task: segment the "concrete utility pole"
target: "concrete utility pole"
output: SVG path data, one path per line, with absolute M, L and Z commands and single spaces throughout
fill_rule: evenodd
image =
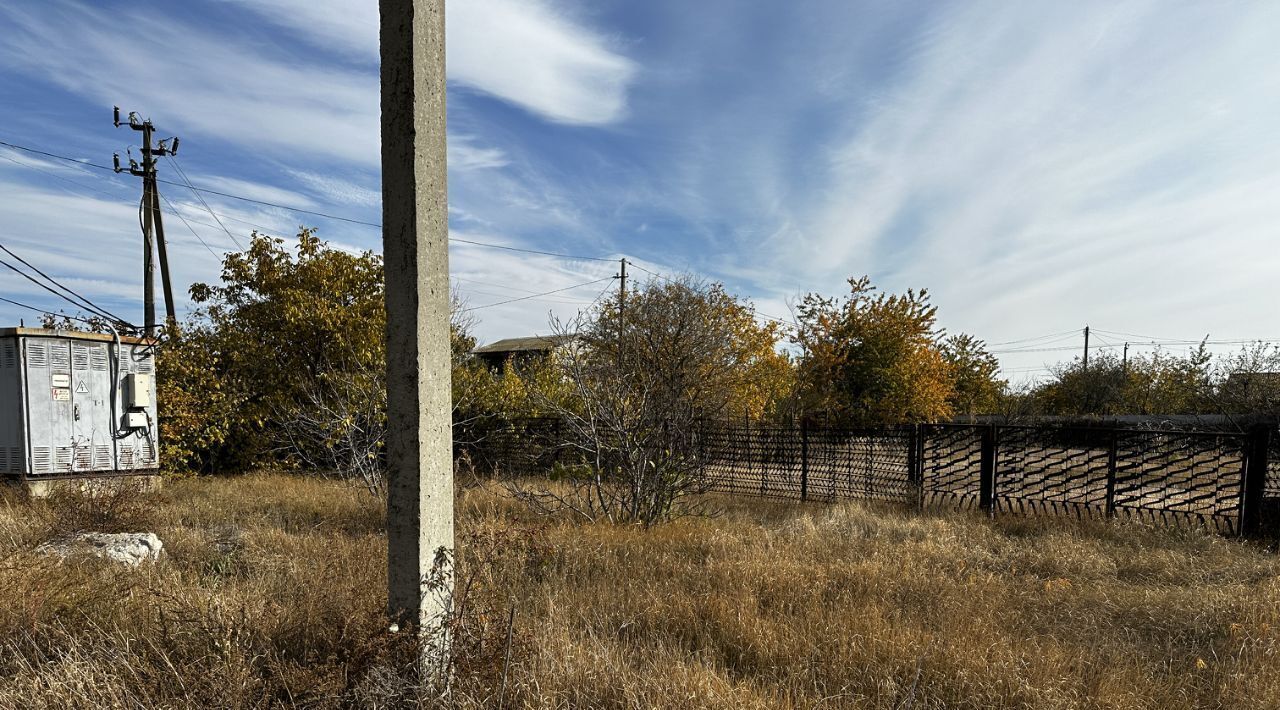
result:
M 143 194 L 140 208 L 144 245 L 143 263 L 144 275 L 144 322 L 146 338 L 154 338 L 156 323 L 154 297 L 154 285 L 155 267 L 153 256 L 158 246 L 161 275 L 166 307 L 167 325 L 171 328 L 176 325 L 176 314 L 168 261 L 156 172 L 156 156 L 177 155 L 179 139 L 173 137 L 171 147 L 166 140 L 160 140 L 158 147 L 153 145 L 154 126 L 150 120 L 141 120 L 135 112 L 129 112 L 126 125 L 143 134 L 141 147 L 142 159 L 141 165 L 130 158 L 128 172 L 143 179 Z M 113 156 L 115 173 L 124 172 L 117 153 Z M 114 108 L 114 126 L 121 126 L 119 106 Z
M 427 582 L 439 553 L 451 551 L 454 545 L 449 313 L 448 233 L 446 151 L 445 0 L 380 0 L 382 181 L 383 187 L 383 243 L 386 275 L 388 424 L 388 613 L 395 624 L 425 628 L 445 613 L 451 589 L 440 590 L 428 597 Z

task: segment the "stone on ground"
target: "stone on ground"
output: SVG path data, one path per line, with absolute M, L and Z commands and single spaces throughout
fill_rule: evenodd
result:
M 62 558 L 74 556 L 92 556 L 132 566 L 158 559 L 164 546 L 161 541 L 154 533 L 82 533 L 67 540 L 45 543 L 39 549 Z

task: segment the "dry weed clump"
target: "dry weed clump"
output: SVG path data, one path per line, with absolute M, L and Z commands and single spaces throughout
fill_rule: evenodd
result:
M 805 506 L 716 498 L 717 518 L 691 518 L 651 529 L 536 517 L 487 484 L 460 491 L 453 682 L 447 690 L 422 681 L 410 635 L 386 632 L 383 515 L 379 500 L 339 483 L 263 474 L 243 478 L 182 480 L 145 499 L 147 523 L 166 542 L 166 558 L 128 573 L 98 560 L 57 562 L 33 552 L 45 536 L 56 534 L 47 505 L 0 493 L 0 664 L 0 707 L 634 707 L 1107 708 L 1280 707 L 1280 561 L 1257 545 L 1194 530 L 1028 518 L 999 520 L 853 504 Z

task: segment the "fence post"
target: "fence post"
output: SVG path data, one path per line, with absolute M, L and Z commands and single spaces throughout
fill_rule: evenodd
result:
M 807 420 L 802 418 L 800 423 L 801 445 L 801 501 L 808 501 L 809 463 L 809 436 Z
M 1115 511 L 1115 496 L 1118 460 L 1119 431 L 1113 428 L 1110 433 L 1109 442 L 1105 499 L 1105 516 L 1109 519 L 1114 517 Z
M 980 468 L 979 508 L 994 517 L 995 511 L 995 492 L 996 428 L 994 424 L 982 428 Z
M 924 472 L 925 468 L 924 453 L 925 449 L 924 440 L 928 425 L 923 424 L 913 424 L 911 430 L 910 439 L 909 468 L 909 479 L 914 484 L 917 500 L 917 508 L 923 509 L 925 502 L 925 491 Z
M 1262 519 L 1262 501 L 1265 490 L 1271 430 L 1270 425 L 1257 425 L 1250 430 L 1246 438 L 1245 449 L 1246 460 L 1242 479 L 1239 530 L 1241 535 L 1255 535 L 1260 531 Z

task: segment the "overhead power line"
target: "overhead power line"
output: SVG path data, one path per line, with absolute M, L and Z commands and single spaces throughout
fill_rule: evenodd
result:
M 76 291 L 64 285 L 17 254 L 1 243 L 0 249 L 33 271 L 48 282 L 68 295 L 61 295 L 61 297 L 79 308 L 85 308 L 97 315 L 122 323 L 128 323 L 124 319 L 117 316 Z M 11 269 L 28 279 L 38 284 L 34 279 L 6 263 Z
M 346 217 L 220 191 L 193 185 L 175 161 L 174 165 L 187 182 L 176 182 L 158 178 L 157 182 L 182 187 L 186 187 L 196 193 L 208 194 L 308 215 L 381 229 L 380 223 Z M 606 257 L 572 254 L 516 247 L 455 237 L 449 237 L 450 241 L 484 247 L 577 260 L 585 260 L 611 262 L 616 259 Z M 69 157 L 0 140 L 0 145 L 27 152 L 68 162 L 74 164 L 114 172 L 114 168 L 89 161 Z M 222 224 L 217 214 L 209 210 L 212 215 Z
M 231 240 L 239 249 L 243 250 L 243 246 L 238 239 L 234 236 L 208 204 L 204 198 L 191 182 L 191 181 L 182 168 L 175 155 L 169 154 L 169 161 L 174 167 L 180 176 L 184 184 L 190 189 L 197 199 L 214 219 Z
M 1254 338 L 1250 339 L 1202 340 L 1183 340 L 1153 341 L 1141 343 L 1129 342 L 1130 348 L 1145 347 L 1182 346 L 1194 346 L 1203 343 L 1207 345 L 1245 345 L 1258 343 L 1269 344 L 1275 344 L 1280 343 L 1280 338 Z M 1057 346 L 1059 347 L 1029 348 L 1010 350 L 992 350 L 990 354 L 1013 354 L 1074 351 L 1079 349 L 1075 346 Z M 1096 345 L 1094 349 L 1109 349 L 1122 348 L 1123 344 Z
M 748 310 L 755 316 L 764 320 L 771 321 L 783 326 L 792 327 L 798 327 L 793 319 L 787 319 L 762 313 L 753 306 L 750 306 Z M 652 271 L 641 266 L 632 261 L 628 260 L 626 264 L 654 277 L 672 283 L 678 283 L 677 279 Z
M 537 254 L 576 260 L 586 260 L 608 262 L 617 261 L 612 258 L 568 254 L 523 248 L 483 242 L 455 237 L 449 237 L 449 241 L 479 246 L 507 250 L 517 252 Z
M 611 280 L 615 277 L 610 276 L 562 288 L 521 297 L 473 307 L 462 309 L 463 312 L 478 310 L 521 301 L 530 300 L 540 297 L 563 292 L 591 285 L 605 281 Z
M 87 319 L 69 315 L 62 313 L 58 313 L 27 304 L 4 297 L 0 297 L 0 301 L 8 304 L 29 310 L 34 312 L 57 317 L 63 317 L 71 320 L 88 324 L 93 322 Z
M 165 203 L 169 207 L 169 211 L 180 219 L 192 234 L 215 258 L 221 258 L 214 250 L 194 229 L 189 221 L 177 210 L 168 197 L 160 193 L 160 196 Z M 239 247 L 239 241 L 235 244 Z
M 1051 340 L 1062 338 L 1068 336 L 1075 336 L 1079 335 L 1079 329 L 1072 329 L 1072 330 L 1016 340 L 988 343 L 991 346 L 1000 346 Z

